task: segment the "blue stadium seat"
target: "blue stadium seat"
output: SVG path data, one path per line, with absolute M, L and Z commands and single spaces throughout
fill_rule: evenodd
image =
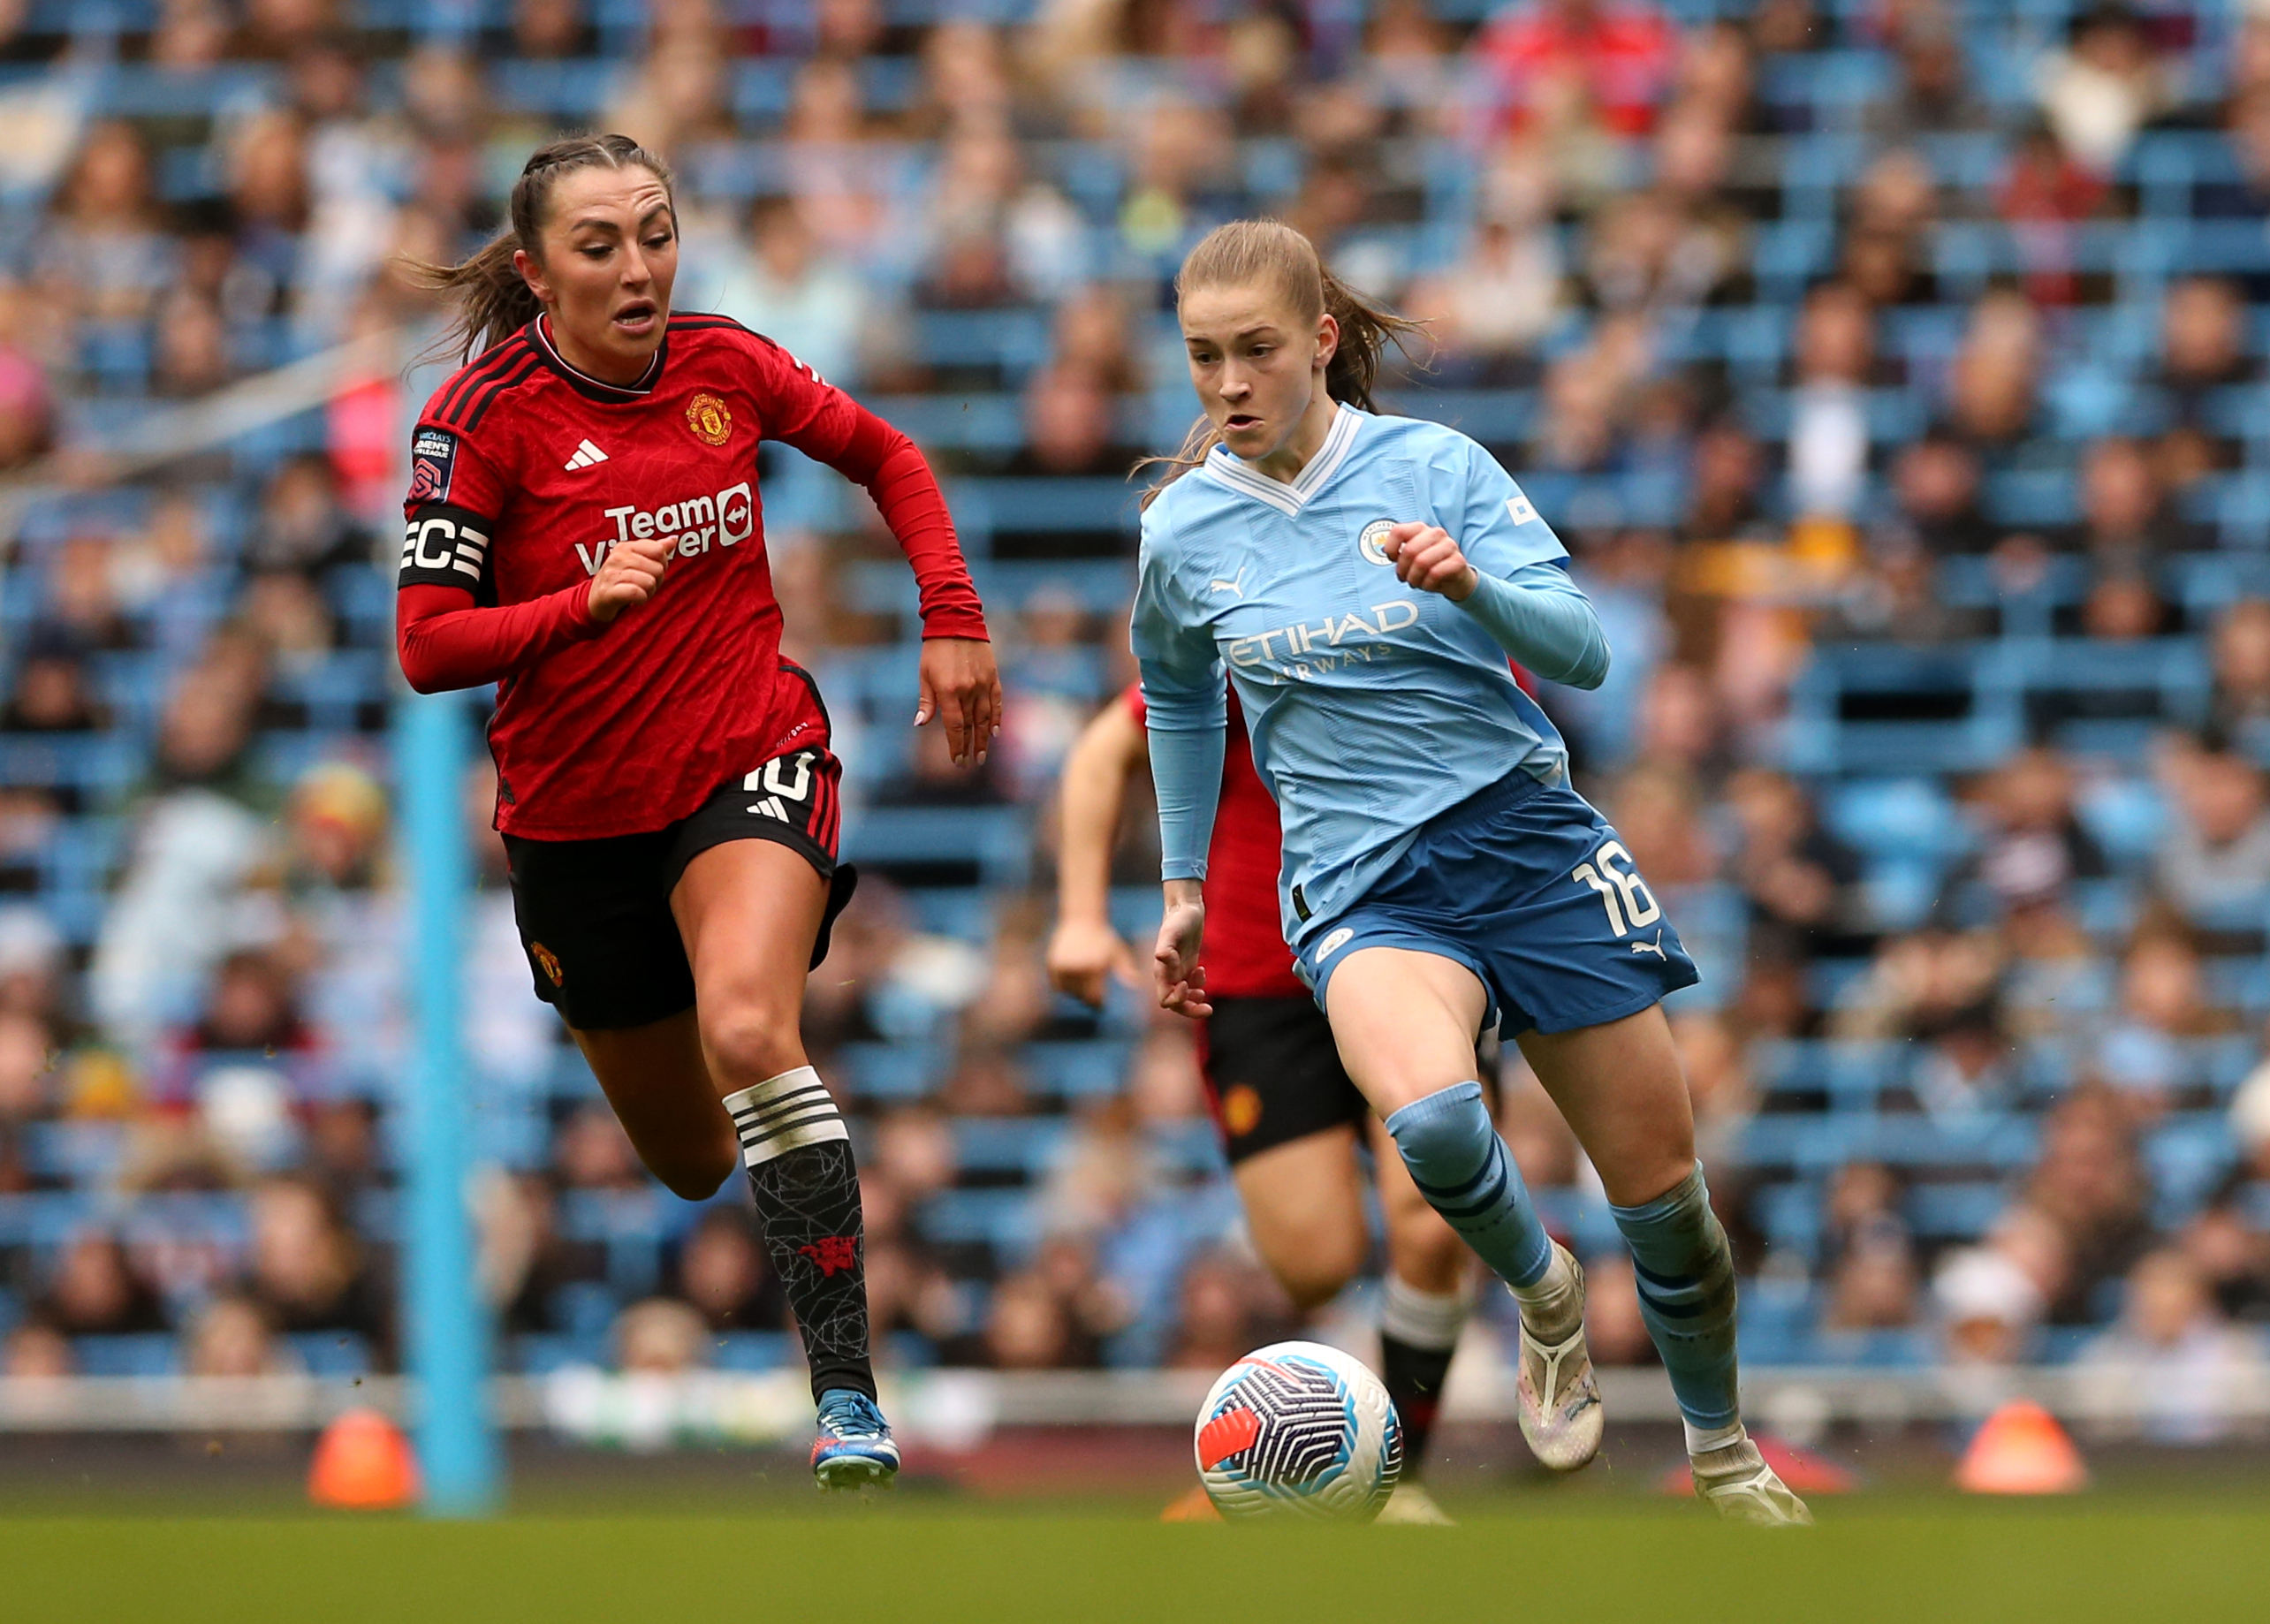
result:
M 1904 1212 L 1917 1238 L 1930 1241 L 1971 1241 L 1984 1235 L 2010 1203 L 2010 1192 L 1999 1181 L 1920 1184 L 1907 1193 Z
M 624 65 L 617 61 L 596 58 L 559 60 L 505 59 L 487 65 L 487 84 L 500 107 L 512 111 L 539 115 L 566 128 L 591 124 L 625 74 Z
M 167 1377 L 180 1374 L 179 1347 L 174 1336 L 163 1333 L 139 1333 L 135 1334 L 81 1336 L 72 1339 L 72 1352 L 80 1374 L 102 1377 Z
M 1034 307 L 997 310 L 920 312 L 914 320 L 917 357 L 932 367 L 997 368 L 1014 379 L 1044 362 L 1051 349 L 1048 313 Z
M 34 1177 L 52 1181 L 97 1186 L 115 1169 L 126 1134 L 123 1124 L 103 1122 L 34 1122 L 25 1126 L 25 1165 Z
M 951 1067 L 951 1055 L 939 1046 L 907 1043 L 846 1043 L 836 1051 L 836 1063 L 856 1097 L 884 1104 L 909 1101 L 923 1097 L 944 1080 Z
M 1061 1118 L 1010 1119 L 963 1118 L 953 1122 L 953 1134 L 958 1165 L 964 1173 L 1014 1173 L 1037 1181 L 1058 1157 L 1071 1132 L 1071 1123 Z
M 1125 614 L 1133 596 L 1135 571 L 1132 555 L 1126 558 L 1013 561 L 971 558 L 972 578 L 989 611 L 1019 611 L 1034 596 L 1044 594 L 1052 598 L 1070 595 L 1088 613 L 1117 618 Z M 846 599 L 861 612 L 894 614 L 909 622 L 918 609 L 918 585 L 904 563 L 868 561 L 853 564 L 846 572 Z
M 659 1255 L 663 1232 L 660 1202 L 672 1199 L 656 1185 L 648 1188 L 614 1191 L 568 1190 L 559 1201 L 559 1233 L 568 1239 L 602 1244 L 606 1249 L 609 1285 L 626 1300 L 646 1295 L 654 1290 L 659 1279 Z
M 1023 810 L 1009 807 L 868 807 L 846 815 L 843 854 L 852 861 L 880 867 L 972 864 L 988 884 L 1012 884 L 1021 881 L 1029 867 L 1031 852 Z
M 1980 682 L 1981 650 L 1963 647 L 1930 649 L 1885 646 L 1821 647 L 1794 685 L 1784 740 L 1784 763 L 1795 772 L 1838 776 L 1858 772 L 1940 773 L 1976 771 L 2007 755 L 2024 740 L 2023 718 L 2013 690 Z
M 615 1292 L 607 1283 L 593 1280 L 577 1280 L 566 1283 L 552 1291 L 547 1306 L 551 1319 L 566 1335 L 583 1339 L 604 1338 L 609 1332 L 620 1306 Z
M 2165 1120 L 2145 1139 L 2144 1150 L 2155 1190 L 2155 1222 L 2163 1228 L 2175 1229 L 2209 1195 L 2239 1157 L 2228 1124 L 2220 1111 L 2178 1114 Z
M 710 1362 L 717 1370 L 739 1373 L 763 1374 L 801 1362 L 794 1337 L 787 1332 L 739 1330 L 715 1333 Z
M 1110 1097 L 1121 1089 L 1128 1056 L 1128 1045 L 1111 1039 L 1029 1043 L 1020 1051 L 1031 1086 L 1036 1093 L 1072 1100 Z
M 1039 1237 L 1032 1233 L 1031 1212 L 1034 1199 L 1026 1189 L 944 1190 L 923 1203 L 917 1214 L 917 1227 L 924 1238 L 934 1245 L 983 1244 L 993 1247 L 997 1252 L 1021 1252 L 1036 1243 Z
M 584 1367 L 605 1368 L 611 1362 L 610 1349 L 604 1337 L 528 1333 L 513 1338 L 508 1348 L 508 1359 L 521 1373 L 531 1376 L 547 1376 L 566 1369 Z
M 350 1378 L 368 1376 L 376 1367 L 372 1350 L 367 1340 L 357 1332 L 318 1331 L 289 1334 L 283 1339 L 309 1375 L 323 1378 Z

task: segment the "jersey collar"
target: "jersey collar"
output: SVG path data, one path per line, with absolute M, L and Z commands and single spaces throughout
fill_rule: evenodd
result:
M 1203 472 L 1231 489 L 1253 497 L 1294 517 L 1309 501 L 1326 486 L 1350 452 L 1364 414 L 1344 404 L 1339 405 L 1324 445 L 1290 484 L 1264 476 L 1222 445 L 1216 445 L 1202 467 Z
M 644 398 L 652 393 L 663 369 L 667 351 L 667 333 L 639 381 L 628 386 L 613 384 L 586 373 L 566 361 L 556 348 L 550 335 L 548 316 L 540 314 L 527 329 L 530 340 L 547 365 L 581 394 L 594 400 L 610 403 L 628 402 Z

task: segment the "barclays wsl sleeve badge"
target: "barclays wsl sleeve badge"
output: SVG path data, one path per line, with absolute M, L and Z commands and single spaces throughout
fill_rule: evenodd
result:
M 449 498 L 458 442 L 453 435 L 437 429 L 421 428 L 416 431 L 413 444 L 409 501 L 413 503 L 444 502 Z

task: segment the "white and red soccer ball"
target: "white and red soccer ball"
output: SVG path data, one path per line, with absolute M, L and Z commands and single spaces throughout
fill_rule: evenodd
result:
M 1290 1514 L 1317 1519 L 1370 1521 L 1395 1487 L 1402 1465 L 1401 1424 L 1381 1379 L 1360 1362 L 1336 1349 L 1312 1342 L 1289 1341 L 1261 1348 L 1234 1363 L 1213 1385 L 1198 1415 L 1195 1449 L 1200 1477 L 1211 1499 L 1226 1519 Z

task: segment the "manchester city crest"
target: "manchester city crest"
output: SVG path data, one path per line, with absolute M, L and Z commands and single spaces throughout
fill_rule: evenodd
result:
M 1391 561 L 1385 550 L 1385 543 L 1395 522 L 1391 520 L 1378 519 L 1365 526 L 1360 534 L 1358 541 L 1359 552 L 1367 562 L 1378 565 L 1386 566 Z

